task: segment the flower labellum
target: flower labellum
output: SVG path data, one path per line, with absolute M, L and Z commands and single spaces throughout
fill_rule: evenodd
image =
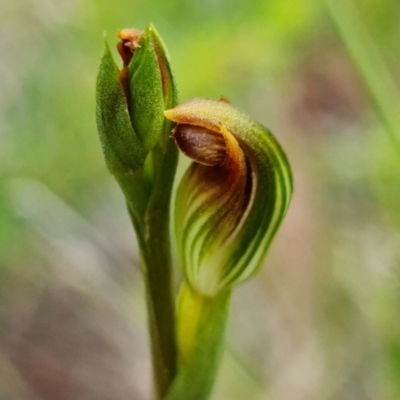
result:
M 292 192 L 292 175 L 286 156 L 276 140 L 269 131 L 246 115 L 230 106 L 225 100 L 195 99 L 164 112 L 166 117 L 177 123 L 173 136 L 179 149 L 193 161 L 180 184 L 177 193 L 175 223 L 178 252 L 187 281 L 198 292 L 208 296 L 214 296 L 222 290 L 246 279 L 253 275 L 262 263 L 271 241 L 287 210 Z

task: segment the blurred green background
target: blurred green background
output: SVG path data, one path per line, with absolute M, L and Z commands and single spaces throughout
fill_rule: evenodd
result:
M 295 192 L 291 209 L 271 249 L 266 266 L 254 280 L 241 286 L 235 293 L 227 349 L 213 400 L 399 400 L 400 396 L 400 152 L 396 150 L 394 137 L 400 138 L 400 99 L 395 85 L 399 83 L 400 3 L 395 0 L 279 0 L 128 1 L 80 0 L 4 0 L 0 17 L 0 400 L 146 400 L 150 398 L 150 369 L 143 288 L 138 264 L 137 249 L 121 194 L 105 167 L 95 125 L 95 83 L 104 30 L 113 44 L 117 28 L 141 27 L 152 21 L 167 44 L 179 85 L 181 102 L 199 96 L 219 98 L 220 94 L 273 130 L 287 152 L 294 172 Z

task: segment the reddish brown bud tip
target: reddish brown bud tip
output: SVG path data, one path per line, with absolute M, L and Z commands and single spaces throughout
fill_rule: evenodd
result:
M 123 61 L 125 66 L 129 65 L 129 64 L 136 49 L 140 47 L 139 42 L 142 35 L 143 31 L 133 28 L 125 28 L 127 29 L 117 30 L 117 36 L 122 40 L 117 45 L 117 49 Z

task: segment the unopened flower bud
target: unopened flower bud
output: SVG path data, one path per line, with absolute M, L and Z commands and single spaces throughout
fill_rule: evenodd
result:
M 162 187 L 165 181 L 172 182 L 177 162 L 177 151 L 170 136 L 174 124 L 164 117 L 163 111 L 176 105 L 177 101 L 176 87 L 163 43 L 151 23 L 144 31 L 131 28 L 118 31 L 119 42 L 117 48 L 122 60 L 122 70 L 119 69 L 113 59 L 107 42 L 97 78 L 97 124 L 104 154 L 108 168 L 118 181 L 126 197 L 131 214 L 137 219 L 142 219 L 155 186 Z M 170 183 L 165 191 L 171 192 Z
M 118 43 L 117 48 L 124 65 L 120 71 L 113 59 L 107 43 L 105 43 L 105 52 L 101 62 L 97 82 L 97 124 L 107 164 L 111 172 L 115 175 L 127 174 L 142 168 L 148 153 L 158 145 L 163 146 L 169 139 L 171 123 L 165 120 L 163 113 L 165 109 L 172 107 L 176 104 L 176 89 L 164 46 L 154 27 L 150 24 L 144 32 L 133 28 L 118 31 L 118 37 L 122 40 Z

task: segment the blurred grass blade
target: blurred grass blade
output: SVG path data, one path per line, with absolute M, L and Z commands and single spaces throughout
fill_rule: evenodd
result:
M 324 0 L 331 16 L 354 62 L 370 94 L 376 110 L 385 128 L 400 157 L 400 94 L 392 77 L 374 41 L 359 15 L 353 2 L 346 0 Z

